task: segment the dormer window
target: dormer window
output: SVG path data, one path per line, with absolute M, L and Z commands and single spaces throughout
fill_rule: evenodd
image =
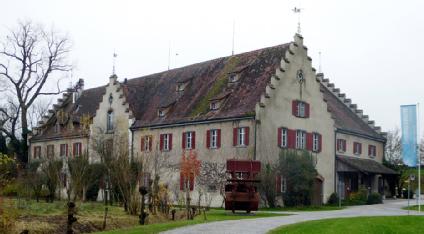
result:
M 184 83 L 180 83 L 178 84 L 177 85 L 176 91 L 178 92 L 180 92 L 184 91 L 185 87 Z
M 212 101 L 210 104 L 210 108 L 211 110 L 215 110 L 219 109 L 220 105 L 219 101 Z
M 234 83 L 238 81 L 239 79 L 239 75 L 236 73 L 230 73 L 229 76 L 229 81 L 230 83 Z
M 158 116 L 160 117 L 164 117 L 165 115 L 165 114 L 164 110 L 158 110 Z

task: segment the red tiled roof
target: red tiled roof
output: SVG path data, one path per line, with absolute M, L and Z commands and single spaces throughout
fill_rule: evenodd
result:
M 167 71 L 129 80 L 124 85 L 124 91 L 131 109 L 136 119 L 134 127 L 141 127 L 204 120 L 250 116 L 254 114 L 256 104 L 264 92 L 271 76 L 279 66 L 281 60 L 284 56 L 289 44 L 284 44 L 227 57 L 220 58 Z M 219 110 L 210 111 L 209 106 L 210 100 L 224 95 L 228 97 Z M 237 83 L 228 83 L 228 73 L 238 73 L 240 77 Z M 159 117 L 157 112 L 158 108 L 169 106 L 169 111 L 165 117 Z M 188 83 L 183 92 L 176 92 L 176 84 L 182 82 Z

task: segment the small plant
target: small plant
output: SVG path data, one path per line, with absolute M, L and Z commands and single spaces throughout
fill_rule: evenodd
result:
M 328 205 L 337 205 L 339 201 L 339 197 L 337 193 L 332 193 L 329 198 L 327 202 Z
M 382 200 L 382 196 L 378 193 L 371 193 L 368 197 L 367 203 L 368 205 L 375 204 L 379 204 L 383 203 Z

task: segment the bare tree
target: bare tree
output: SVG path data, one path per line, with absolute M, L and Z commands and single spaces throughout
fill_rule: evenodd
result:
M 59 80 L 57 80 L 57 91 L 49 91 L 47 84 L 55 78 L 51 77 L 56 73 L 69 71 L 72 67 L 66 61 L 70 51 L 70 44 L 66 36 L 60 35 L 52 29 L 47 30 L 28 21 L 26 22 L 19 22 L 18 26 L 15 30 L 11 30 L 9 35 L 0 44 L 0 80 L 4 83 L 3 88 L 0 92 L 8 96 L 9 100 L 0 107 L 0 111 L 2 114 L 0 122 L 0 131 L 4 133 L 11 140 L 20 161 L 26 163 L 28 159 L 28 149 L 27 142 L 29 130 L 29 125 L 28 112 L 39 96 L 48 95 L 54 95 L 62 92 L 59 88 Z M 19 131 L 22 136 L 17 136 Z M 8 123 L 10 128 L 5 127 Z
M 204 191 L 200 191 L 205 197 L 205 202 L 207 207 L 210 202 L 211 197 L 208 197 L 207 192 L 215 191 L 219 191 L 219 192 L 223 199 L 223 202 L 221 206 L 224 204 L 225 196 L 225 185 L 227 180 L 226 167 L 226 163 L 211 162 L 205 161 L 201 163 L 200 172 L 199 176 L 196 179 L 197 184 L 200 185 L 197 187 Z
M 395 128 L 394 130 L 388 132 L 387 135 L 387 141 L 385 145 L 385 162 L 390 165 L 395 166 L 403 164 L 402 162 L 402 158 L 401 151 L 402 150 L 400 132 L 399 128 Z

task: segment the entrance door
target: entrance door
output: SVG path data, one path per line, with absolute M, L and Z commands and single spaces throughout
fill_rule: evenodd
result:
M 319 178 L 315 178 L 314 181 L 313 187 L 313 191 L 312 202 L 311 202 L 313 206 L 321 206 L 323 202 L 323 181 Z

